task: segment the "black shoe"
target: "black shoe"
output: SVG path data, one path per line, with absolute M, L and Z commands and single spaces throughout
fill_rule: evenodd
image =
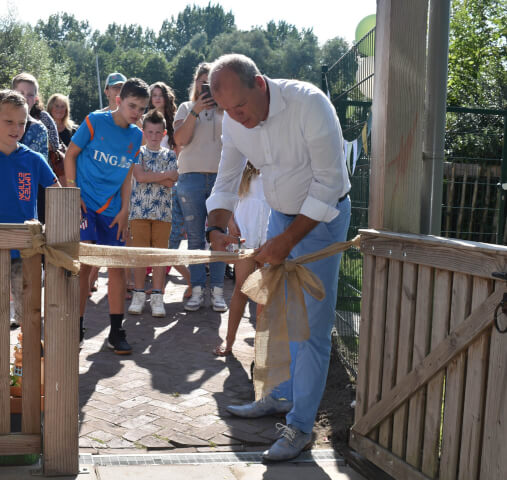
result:
M 114 353 L 120 355 L 124 355 L 131 354 L 132 350 L 131 346 L 130 346 L 126 340 L 126 334 L 124 329 L 120 329 L 115 331 L 111 331 L 108 337 L 108 347 L 113 349 Z

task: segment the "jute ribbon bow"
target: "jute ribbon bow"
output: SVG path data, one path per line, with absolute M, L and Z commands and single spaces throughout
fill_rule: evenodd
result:
M 32 236 L 32 247 L 20 250 L 20 254 L 22 258 L 27 258 L 37 254 L 43 254 L 46 260 L 57 267 L 61 267 L 75 274 L 79 273 L 80 265 L 78 258 L 79 254 L 79 242 L 74 242 L 58 243 L 51 246 L 47 245 L 45 236 L 42 231 L 42 225 L 36 220 L 30 220 L 23 223 L 27 225 Z
M 304 298 L 304 291 L 318 300 L 325 298 L 325 289 L 319 278 L 303 265 L 343 252 L 352 246 L 359 247 L 360 236 L 356 236 L 353 240 L 346 242 L 337 242 L 319 251 L 289 260 L 279 265 L 264 267 L 249 275 L 242 288 L 242 292 L 258 304 L 264 305 L 256 325 L 254 384 L 256 399 L 262 398 L 271 392 L 276 386 L 290 378 L 290 358 L 289 341 L 301 342 L 308 339 L 310 335 L 307 311 Z

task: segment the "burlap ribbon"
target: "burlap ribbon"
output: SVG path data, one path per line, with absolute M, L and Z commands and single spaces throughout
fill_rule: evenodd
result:
M 42 232 L 42 225 L 36 220 L 30 220 L 23 223 L 27 225 L 32 236 L 32 247 L 20 250 L 20 254 L 22 258 L 27 258 L 37 254 L 43 254 L 46 260 L 57 267 L 61 267 L 75 274 L 79 273 L 80 265 L 78 258 L 79 252 L 79 242 L 56 243 L 50 246 L 47 245 L 45 236 Z
M 264 267 L 249 275 L 241 290 L 254 301 L 264 306 L 256 325 L 254 385 L 256 399 L 260 399 L 270 393 L 276 386 L 290 378 L 290 358 L 289 341 L 303 341 L 308 339 L 310 335 L 308 319 L 303 290 L 318 300 L 322 300 L 325 295 L 325 289 L 321 281 L 302 264 L 316 261 L 344 251 L 353 246 L 359 247 L 360 237 L 356 236 L 353 240 L 346 242 L 337 242 L 319 251 L 289 260 L 280 265 Z
M 325 289 L 321 282 L 304 264 L 320 260 L 344 251 L 353 246 L 359 247 L 360 237 L 356 236 L 353 240 L 346 242 L 337 242 L 319 251 L 289 260 L 280 265 L 264 267 L 249 275 L 241 290 L 255 302 L 264 306 L 262 312 L 257 320 L 255 344 L 255 363 L 254 386 L 257 399 L 264 397 L 276 386 L 290 378 L 290 359 L 289 341 L 303 341 L 308 339 L 310 335 L 307 312 L 304 297 L 304 291 L 321 301 L 325 296 Z M 39 221 L 27 221 L 32 237 L 32 248 L 21 250 L 21 257 L 26 258 L 38 253 L 43 254 L 48 262 L 77 274 L 81 263 L 99 267 L 128 268 L 155 266 L 201 264 L 219 261 L 231 263 L 254 256 L 254 250 L 243 250 L 237 253 L 197 250 L 176 250 L 149 248 L 117 247 L 71 242 L 48 246 Z

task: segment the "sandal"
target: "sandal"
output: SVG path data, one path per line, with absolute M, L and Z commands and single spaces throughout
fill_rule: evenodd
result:
M 219 356 L 227 356 L 232 355 L 232 347 L 231 349 L 227 349 L 224 343 L 223 343 L 219 345 L 213 350 L 214 355 Z

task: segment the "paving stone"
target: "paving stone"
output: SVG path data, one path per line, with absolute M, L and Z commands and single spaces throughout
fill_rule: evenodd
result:
M 133 443 L 126 440 L 122 438 L 114 438 L 108 442 L 108 444 L 107 448 L 110 449 L 131 449 L 136 447 Z
M 191 423 L 191 425 L 199 429 L 204 428 L 213 424 L 220 420 L 220 417 L 219 417 L 215 415 L 204 415 L 193 419 Z
M 111 414 L 115 414 L 117 415 L 123 412 L 123 408 L 118 404 L 119 405 L 113 405 L 97 400 L 93 399 L 89 399 L 87 403 L 87 406 L 93 407 L 93 408 L 107 412 Z
M 90 407 L 90 409 L 85 412 L 88 415 L 92 417 L 102 419 L 112 423 L 117 423 L 117 421 L 120 417 L 120 416 L 112 414 L 109 412 Z
M 112 388 L 108 387 L 98 384 L 97 384 L 95 388 L 96 391 L 102 394 L 107 395 L 114 395 L 116 392 L 117 391 Z
M 92 440 L 86 437 L 80 437 L 78 441 L 78 445 L 80 449 L 83 448 L 93 448 L 92 444 Z
M 161 430 L 162 427 L 153 424 L 144 425 L 139 427 L 135 429 L 128 430 L 125 434 L 121 437 L 131 442 L 135 442 L 144 437 L 152 434 Z
M 99 440 L 105 443 L 114 438 L 114 437 L 115 436 L 108 432 L 105 432 L 101 430 L 97 430 L 87 433 L 87 437 L 92 439 L 95 440 Z
M 127 400 L 118 404 L 117 407 L 121 409 L 129 409 L 137 406 L 141 404 L 146 403 L 151 401 L 151 398 L 142 396 L 138 396 L 128 400 Z
M 90 400 L 98 401 L 111 405 L 117 405 L 121 400 L 114 396 L 115 395 L 106 394 L 98 392 L 94 392 L 91 397 Z
M 209 440 L 226 431 L 227 431 L 227 425 L 221 424 L 214 424 L 207 427 L 194 430 L 194 435 L 204 440 Z
M 212 401 L 209 397 L 205 397 L 201 396 L 197 397 L 186 400 L 179 404 L 179 406 L 185 408 L 185 410 L 197 408 L 198 407 L 208 403 Z
M 160 438 L 156 436 L 147 436 L 143 438 L 142 438 L 137 442 L 149 449 L 150 448 L 173 448 L 173 446 L 166 440 Z
M 156 417 L 148 415 L 140 415 L 142 416 L 131 418 L 119 424 L 123 427 L 130 429 L 135 429 L 150 423 L 157 419 Z
M 152 406 L 165 409 L 170 411 L 179 413 L 184 412 L 184 408 L 183 408 L 178 405 L 173 405 L 173 404 L 158 400 L 152 400 L 148 403 Z
M 205 446 L 209 446 L 208 442 L 199 438 L 193 436 L 175 432 L 169 439 L 170 443 L 177 447 L 187 447 L 191 446 L 194 447 Z
M 257 434 L 247 432 L 239 430 L 235 430 L 232 432 L 224 432 L 223 436 L 227 436 L 236 440 L 239 440 L 248 444 L 261 445 L 273 443 L 270 440 L 260 436 Z

